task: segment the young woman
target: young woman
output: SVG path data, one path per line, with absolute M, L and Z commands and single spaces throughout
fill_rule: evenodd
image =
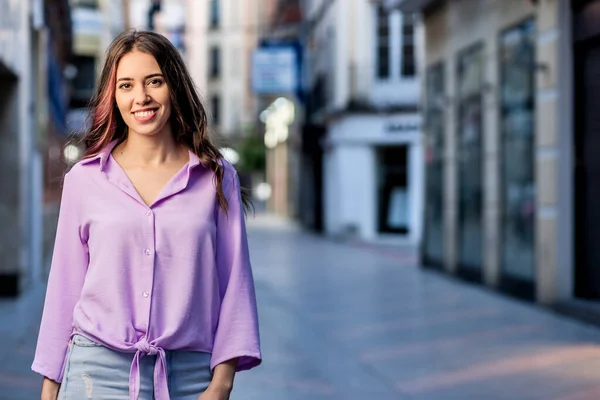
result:
M 42 399 L 218 400 L 229 399 L 235 372 L 252 368 L 261 363 L 256 302 L 244 221 L 244 203 L 235 169 L 223 159 L 208 137 L 206 114 L 184 63 L 175 47 L 164 37 L 155 33 L 128 31 L 116 38 L 109 49 L 96 96 L 92 102 L 92 127 L 84 138 L 88 149 L 85 157 L 68 172 L 65 177 L 54 252 L 36 353 L 32 369 L 44 376 Z

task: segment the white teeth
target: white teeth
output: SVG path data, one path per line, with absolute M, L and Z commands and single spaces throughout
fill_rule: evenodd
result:
M 154 114 L 157 111 L 153 110 L 151 111 L 146 111 L 138 112 L 134 113 L 135 116 L 143 118 L 147 117 Z

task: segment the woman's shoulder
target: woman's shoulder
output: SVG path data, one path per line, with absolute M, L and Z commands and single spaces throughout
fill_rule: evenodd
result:
M 238 175 L 237 171 L 233 165 L 228 161 L 222 158 L 219 162 L 223 168 L 223 183 L 224 187 L 232 184 L 235 185 L 238 180 Z
M 65 183 L 69 181 L 74 182 L 72 181 L 83 182 L 88 181 L 94 174 L 98 169 L 91 166 L 87 160 L 80 160 L 71 166 L 66 172 L 64 177 Z

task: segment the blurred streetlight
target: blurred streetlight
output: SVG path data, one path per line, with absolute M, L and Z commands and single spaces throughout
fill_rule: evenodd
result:
M 294 103 L 286 98 L 281 97 L 277 99 L 260 114 L 261 121 L 265 123 L 266 127 L 264 138 L 264 142 L 266 147 L 271 149 L 276 147 L 277 144 L 285 142 L 288 138 L 289 134 L 289 126 L 293 123 L 295 116 L 295 112 Z
M 81 155 L 81 150 L 76 146 L 72 144 L 69 144 L 64 148 L 63 152 L 63 156 L 65 160 L 67 163 L 72 164 L 78 161 Z
M 230 164 L 234 165 L 238 163 L 240 158 L 239 153 L 235 150 L 231 148 L 226 147 L 220 149 L 221 153 L 222 154 L 224 159 L 228 161 Z

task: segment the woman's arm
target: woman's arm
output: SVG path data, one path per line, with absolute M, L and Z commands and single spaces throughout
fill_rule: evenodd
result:
M 63 366 L 73 327 L 73 310 L 80 296 L 88 266 L 89 258 L 87 243 L 87 233 L 83 232 L 82 225 L 79 215 L 80 201 L 82 197 L 81 186 L 84 179 L 75 167 L 65 177 L 60 208 L 52 261 L 47 287 L 44 307 L 35 356 L 32 367 L 34 371 L 56 382 L 62 382 Z
M 216 366 L 214 369 L 214 373 L 210 384 L 209 385 L 208 391 L 214 391 L 222 395 L 227 395 L 223 398 L 228 398 L 233 388 L 233 384 L 238 362 L 237 358 L 235 359 L 229 360 Z
M 41 400 L 57 400 L 57 398 L 60 386 L 58 382 L 52 380 L 46 377 L 44 377 L 41 394 Z
M 218 276 L 220 303 L 219 318 L 215 332 L 211 361 L 211 369 L 215 370 L 221 364 L 236 366 L 235 370 L 240 371 L 252 368 L 261 363 L 257 308 L 253 276 L 252 272 L 238 177 L 233 167 L 224 162 L 225 171 L 223 181 L 223 190 L 228 202 L 228 209 L 227 214 L 219 208 L 217 212 L 216 251 L 216 265 Z M 235 363 L 229 361 L 236 359 Z

